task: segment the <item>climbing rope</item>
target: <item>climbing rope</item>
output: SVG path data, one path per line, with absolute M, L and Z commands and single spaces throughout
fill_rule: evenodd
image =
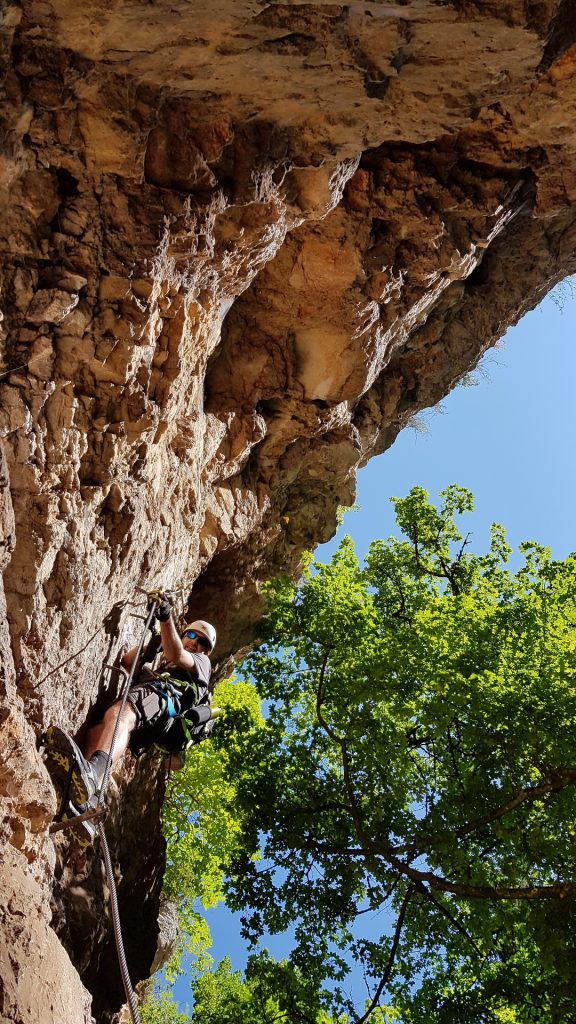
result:
M 119 909 L 113 867 L 102 821 L 98 819 L 97 828 L 101 843 L 109 889 L 112 914 L 113 927 L 118 960 L 126 999 L 130 1012 L 133 1024 L 140 1024 L 136 997 L 131 982 L 126 959 L 122 936 Z
M 123 942 L 115 879 L 112 862 L 102 819 L 105 811 L 104 802 L 109 783 L 113 759 L 113 753 L 120 722 L 134 677 L 140 672 L 145 638 L 154 618 L 158 602 L 154 600 L 149 603 L 144 627 L 128 674 L 115 666 L 106 666 L 121 672 L 124 680 L 116 719 L 104 774 L 97 796 L 96 806 L 73 818 L 57 822 L 51 826 L 50 831 L 56 831 L 84 820 L 91 820 L 95 822 L 101 842 L 106 873 L 110 895 L 113 927 L 118 960 L 126 999 L 130 1012 L 133 1024 L 140 1024 L 136 998 L 130 979 Z
M 121 696 L 119 709 L 115 724 L 106 766 L 101 785 L 98 793 L 97 808 L 103 804 L 108 786 L 113 760 L 113 752 L 120 723 L 134 677 L 141 670 L 141 661 L 145 638 L 154 618 L 157 606 L 157 601 L 152 601 L 149 606 L 148 614 L 141 634 L 139 643 L 129 671 L 125 678 Z
M 120 971 L 127 1003 L 129 1008 L 133 1024 L 140 1024 L 136 997 L 131 982 L 124 949 L 114 872 L 101 815 L 109 782 L 113 759 L 113 752 L 117 734 L 131 685 L 134 677 L 141 667 L 141 658 L 147 633 L 151 626 L 157 606 L 157 601 L 151 601 L 136 653 L 129 671 L 125 676 L 120 703 L 110 746 L 106 767 L 98 795 L 95 813 L 97 829 L 101 842 L 110 895 L 114 935 Z

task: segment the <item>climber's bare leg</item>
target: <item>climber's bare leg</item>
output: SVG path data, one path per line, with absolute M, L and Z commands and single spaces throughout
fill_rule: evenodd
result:
M 111 746 L 121 704 L 117 702 L 107 710 L 102 721 L 89 730 L 84 745 L 84 755 L 88 761 L 96 750 L 108 752 Z M 131 734 L 136 725 L 136 715 L 130 704 L 125 704 L 121 714 L 111 759 L 115 761 L 125 753 L 130 739 Z

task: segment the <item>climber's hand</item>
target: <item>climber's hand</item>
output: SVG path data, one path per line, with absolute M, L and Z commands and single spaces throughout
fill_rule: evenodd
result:
M 160 622 L 167 622 L 171 615 L 173 599 L 172 595 L 159 589 L 155 589 L 148 592 L 147 597 L 148 597 L 149 607 L 154 603 L 156 604 L 156 616 Z

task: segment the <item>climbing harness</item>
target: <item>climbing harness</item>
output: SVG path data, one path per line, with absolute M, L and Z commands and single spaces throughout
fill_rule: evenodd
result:
M 208 727 L 212 719 L 212 712 L 209 695 L 206 691 L 201 698 L 199 688 L 195 681 L 187 681 L 179 679 L 168 672 L 150 672 L 144 682 L 146 688 L 155 692 L 159 699 L 159 710 L 149 724 L 153 727 L 156 721 L 167 715 L 169 720 L 167 731 L 168 737 L 176 721 L 181 724 L 186 743 L 197 743 L 212 730 Z M 162 750 L 172 753 L 172 745 L 157 738 L 154 744 Z M 147 743 L 140 746 L 132 744 L 131 749 L 137 755 L 149 747 Z M 190 694 L 194 695 L 190 701 Z

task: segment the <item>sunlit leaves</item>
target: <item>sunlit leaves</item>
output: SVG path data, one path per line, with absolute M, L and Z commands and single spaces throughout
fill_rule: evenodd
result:
M 225 681 L 217 687 L 213 702 L 224 710 L 224 717 L 218 720 L 213 740 L 194 747 L 188 752 L 184 768 L 170 778 L 163 816 L 163 827 L 167 842 L 167 866 L 164 882 L 165 894 L 177 904 L 187 948 L 198 958 L 202 958 L 210 944 L 210 937 L 205 923 L 198 911 L 199 904 L 206 908 L 213 906 L 222 899 L 224 874 L 234 855 L 238 853 L 241 833 L 235 783 L 230 767 L 230 760 L 239 744 L 248 742 L 250 736 L 264 726 L 258 697 L 252 685 L 246 682 Z
M 554 562 L 548 549 L 531 543 L 523 546 L 524 564 L 516 574 L 509 570 L 510 551 L 502 527 L 493 526 L 488 553 L 474 555 L 460 522 L 473 505 L 469 492 L 450 486 L 436 509 L 420 487 L 395 502 L 401 537 L 372 543 L 364 569 L 347 538 L 328 566 L 312 563 L 297 589 L 284 579 L 271 586 L 265 645 L 248 658 L 247 667 L 269 709 L 268 727 L 232 756 L 245 848 L 228 882 L 228 901 L 246 913 L 246 934 L 255 942 L 261 933 L 294 926 L 297 941 L 292 959 L 332 992 L 332 1011 L 361 1020 L 363 1011 L 338 988 L 344 977 L 339 949 L 358 960 L 368 978 L 385 980 L 382 992 L 404 1020 L 481 1022 L 530 1021 L 531 989 L 516 983 L 525 961 L 547 963 L 554 907 L 564 895 L 564 927 L 574 929 L 572 887 L 576 882 L 575 800 L 576 694 L 575 679 L 576 559 Z M 576 983 L 572 962 L 559 950 L 545 969 L 540 1005 L 544 1007 L 562 972 Z M 364 910 L 386 909 L 389 933 L 375 941 L 360 939 Z M 393 942 L 394 922 L 406 900 L 408 904 L 398 943 Z M 504 973 L 505 958 L 518 965 L 517 975 Z M 251 844 L 259 844 L 262 861 L 248 857 Z M 563 1008 L 554 1020 L 569 1022 Z
M 143 1003 L 139 1009 L 139 1015 L 141 1024 L 189 1024 L 189 1015 L 179 1012 L 176 1005 L 171 998 L 168 992 L 162 992 L 155 999 L 150 998 Z

